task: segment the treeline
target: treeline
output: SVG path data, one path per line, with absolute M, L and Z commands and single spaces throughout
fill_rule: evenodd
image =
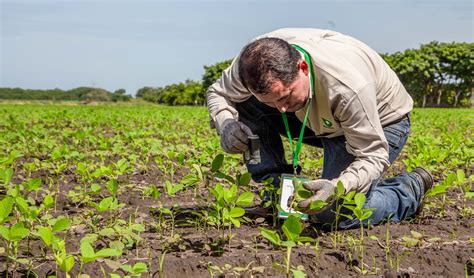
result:
M 138 90 L 136 96 L 138 98 L 142 98 L 147 101 L 155 103 L 171 105 L 204 105 L 205 99 L 205 92 L 201 83 L 196 81 L 187 80 L 183 83 L 173 84 L 163 87 L 144 87 Z
M 397 74 L 408 91 L 414 99 L 417 107 L 447 107 L 470 106 L 471 97 L 473 92 L 474 58 L 474 43 L 448 43 L 430 42 L 432 43 L 421 45 L 420 49 L 410 49 L 392 54 L 381 55 Z
M 471 97 L 473 93 L 474 57 L 474 43 L 440 43 L 435 41 L 421 46 L 419 49 L 409 49 L 391 54 L 380 54 L 397 74 L 408 91 L 412 96 L 417 107 L 465 107 L 471 105 Z M 163 87 L 143 87 L 137 91 L 136 97 L 154 103 L 170 105 L 205 105 L 205 97 L 207 89 L 221 76 L 222 71 L 230 65 L 231 59 L 208 66 L 204 66 L 204 73 L 201 81 L 188 80 L 184 82 Z M 87 101 L 129 101 L 132 97 L 126 94 L 125 89 L 119 89 L 112 93 L 100 88 L 81 87 L 66 91 L 58 89 L 48 90 L 32 90 L 16 88 L 0 88 L 0 99 L 66 100 Z
M 27 89 L 17 88 L 0 88 L 0 99 L 19 100 L 35 100 L 66 101 L 82 101 L 86 102 L 99 101 L 112 102 L 123 101 L 130 101 L 132 97 L 126 94 L 126 89 L 118 89 L 112 93 L 106 90 L 100 88 L 86 87 L 79 87 L 69 90 L 54 89 L 44 90 Z
M 230 64 L 232 60 L 227 60 L 210 66 L 204 66 L 204 73 L 201 81 L 197 81 L 187 80 L 183 83 L 173 84 L 163 87 L 143 87 L 137 91 L 136 97 L 155 103 L 169 105 L 205 105 L 205 97 L 207 88 L 215 82 L 221 75 L 222 71 L 226 69 Z
M 418 49 L 410 49 L 392 54 L 380 54 L 397 74 L 408 91 L 412 96 L 417 107 L 450 107 L 469 106 L 473 88 L 474 58 L 474 43 L 446 43 L 433 42 L 423 45 Z M 144 87 L 138 91 L 137 96 L 152 102 L 170 105 L 200 105 L 204 103 L 205 93 L 208 87 L 219 78 L 223 70 L 230 66 L 231 60 L 227 60 L 213 65 L 204 67 L 204 73 L 201 82 L 189 80 L 183 83 L 156 88 Z

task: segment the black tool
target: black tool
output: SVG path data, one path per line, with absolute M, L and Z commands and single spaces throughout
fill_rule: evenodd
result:
M 249 143 L 249 148 L 244 153 L 244 159 L 245 163 L 251 164 L 253 165 L 261 163 L 260 150 L 259 136 L 257 135 L 250 135 L 249 137 L 248 135 Z

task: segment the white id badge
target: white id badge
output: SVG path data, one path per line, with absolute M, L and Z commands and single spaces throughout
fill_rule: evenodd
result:
M 297 211 L 289 207 L 290 205 L 289 200 L 292 195 L 293 197 L 294 190 L 293 179 L 297 179 L 303 181 L 308 180 L 307 178 L 299 176 L 295 176 L 290 174 L 282 174 L 281 179 L 281 192 L 280 205 L 281 209 L 278 213 L 278 218 L 287 218 L 291 214 L 295 214 L 303 220 L 308 220 L 308 215 Z

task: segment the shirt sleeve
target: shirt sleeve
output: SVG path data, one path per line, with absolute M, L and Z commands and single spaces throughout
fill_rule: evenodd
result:
M 244 101 L 251 97 L 251 93 L 244 87 L 238 74 L 238 57 L 236 57 L 227 69 L 223 71 L 221 78 L 219 79 L 208 88 L 206 98 L 208 108 L 211 122 L 211 127 L 215 127 L 219 135 L 222 130 L 222 125 L 226 119 L 233 118 L 238 120 L 238 113 L 235 107 L 235 103 L 243 102 Z
M 376 101 L 376 91 L 375 84 L 369 83 L 355 94 L 341 104 L 341 108 L 337 116 L 343 130 L 346 141 L 346 148 L 349 153 L 355 156 L 355 161 L 349 165 L 347 169 L 342 172 L 337 180 L 342 181 L 347 192 L 352 191 L 356 191 L 364 193 L 368 191 L 372 182 L 383 174 L 382 173 L 389 167 L 388 152 L 389 148 L 383 130 L 379 117 Z

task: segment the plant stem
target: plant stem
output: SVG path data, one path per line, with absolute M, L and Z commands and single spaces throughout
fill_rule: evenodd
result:
M 6 262 L 6 278 L 8 278 L 9 272 L 9 266 L 10 250 L 10 242 L 7 242 L 7 246 L 6 255 L 7 253 Z
M 165 249 L 160 257 L 159 266 L 160 277 L 163 278 L 164 276 L 163 268 L 164 260 L 165 256 L 167 252 Z
M 290 270 L 290 262 L 292 247 L 287 247 L 286 262 L 286 273 L 289 274 Z
M 364 257 L 364 240 L 364 236 L 363 232 L 364 232 L 363 228 L 363 224 L 361 220 L 360 223 L 360 255 L 359 259 L 361 263 L 361 269 L 363 274 L 364 270 L 364 261 L 363 263 Z

